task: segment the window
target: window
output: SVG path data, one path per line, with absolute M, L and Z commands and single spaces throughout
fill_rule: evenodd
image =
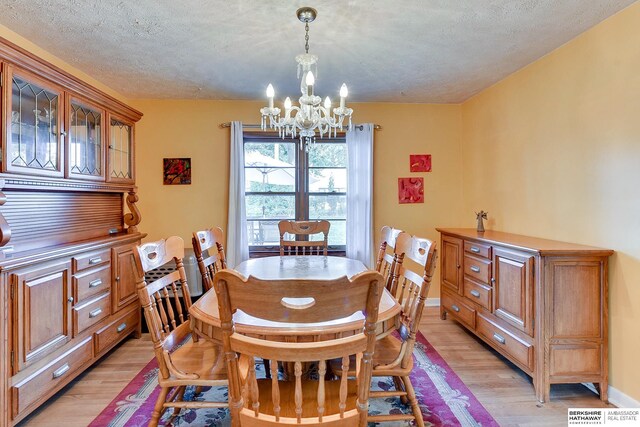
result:
M 271 252 L 278 250 L 279 242 L 278 222 L 283 219 L 294 220 L 309 220 L 325 219 L 331 222 L 329 237 L 329 251 L 345 251 L 346 239 L 347 151 L 345 138 L 318 138 L 316 143 L 311 145 L 308 153 L 300 149 L 297 140 L 268 137 L 244 134 L 245 191 L 247 226 L 250 253 Z

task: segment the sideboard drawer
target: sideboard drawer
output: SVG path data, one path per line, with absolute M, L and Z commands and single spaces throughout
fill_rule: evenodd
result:
M 464 274 L 486 284 L 490 284 L 491 272 L 491 261 L 486 260 L 477 258 L 471 256 L 465 255 L 464 258 Z
M 106 292 L 83 304 L 74 307 L 73 314 L 73 323 L 74 337 L 96 323 L 110 315 L 111 309 L 111 301 L 110 292 Z
M 107 263 L 111 261 L 111 253 L 110 249 L 105 249 L 101 250 L 77 255 L 72 258 L 74 264 L 72 264 L 74 273 L 88 268 Z
M 492 290 L 489 286 L 475 282 L 467 278 L 464 278 L 463 293 L 466 298 L 482 306 L 490 311 L 491 309 L 492 294 Z
M 444 309 L 449 313 L 466 325 L 473 329 L 475 328 L 475 310 L 462 302 L 461 299 L 453 297 L 446 293 L 442 294 L 441 304 Z
M 73 279 L 74 293 L 76 299 L 76 303 L 80 303 L 87 298 L 101 293 L 111 289 L 111 269 L 109 264 L 90 270 L 85 273 L 74 275 Z
M 139 304 L 133 304 L 133 310 L 130 311 L 121 316 L 113 322 L 96 332 L 95 337 L 95 354 L 98 355 L 103 351 L 108 348 L 122 337 L 134 331 L 137 327 L 140 321 Z
M 464 251 L 483 258 L 490 259 L 491 257 L 491 246 L 484 244 L 473 242 L 468 241 L 464 241 Z
M 477 315 L 477 332 L 487 340 L 502 350 L 506 351 L 514 359 L 529 370 L 533 369 L 533 346 L 517 337 L 480 314 Z
M 87 338 L 67 352 L 60 356 L 44 367 L 21 381 L 13 385 L 12 390 L 12 415 L 14 418 L 42 396 L 56 387 L 59 383 L 64 381 L 79 368 L 92 359 L 92 341 L 91 336 Z

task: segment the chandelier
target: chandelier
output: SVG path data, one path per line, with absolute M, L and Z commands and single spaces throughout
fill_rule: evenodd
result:
M 280 115 L 281 109 L 273 106 L 275 93 L 273 86 L 269 84 L 266 91 L 270 106 L 261 108 L 260 112 L 262 116 L 261 125 L 262 130 L 267 130 L 267 125 L 272 129 L 277 129 L 281 138 L 288 136 L 295 138 L 299 136 L 301 149 L 309 150 L 309 143 L 315 142 L 316 130 L 320 135 L 321 139 L 325 134 L 337 136 L 337 129 L 342 131 L 345 118 L 349 118 L 349 129 L 351 129 L 351 115 L 353 110 L 345 105 L 348 90 L 346 84 L 342 84 L 339 92 L 340 96 L 340 106 L 332 109 L 331 100 L 327 95 L 322 106 L 322 98 L 314 94 L 315 78 L 317 74 L 317 63 L 318 57 L 309 53 L 309 23 L 314 21 L 317 15 L 317 11 L 309 7 L 304 7 L 297 10 L 296 14 L 299 20 L 305 24 L 305 53 L 296 56 L 298 78 L 300 78 L 300 91 L 299 106 L 293 105 L 290 96 L 284 100 L 284 118 Z

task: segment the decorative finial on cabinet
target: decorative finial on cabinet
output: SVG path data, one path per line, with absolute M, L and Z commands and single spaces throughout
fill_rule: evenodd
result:
M 487 219 L 487 214 L 489 213 L 482 210 L 480 212 L 476 212 L 477 226 L 477 231 L 479 232 L 483 232 L 485 231 L 483 221 L 483 219 Z

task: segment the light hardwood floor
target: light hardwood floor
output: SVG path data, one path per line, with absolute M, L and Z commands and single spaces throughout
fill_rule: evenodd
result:
M 501 426 L 563 426 L 567 424 L 567 407 L 606 407 L 596 395 L 582 385 L 553 385 L 551 391 L 551 402 L 542 405 L 537 403 L 530 378 L 452 320 L 440 321 L 437 308 L 428 308 L 422 322 L 421 330 L 431 343 Z M 22 422 L 20 426 L 46 426 L 85 427 L 100 413 L 149 361 L 153 356 L 152 345 L 147 334 L 140 340 L 130 338 L 103 358 L 98 364 L 88 370 L 62 390 L 47 403 Z

